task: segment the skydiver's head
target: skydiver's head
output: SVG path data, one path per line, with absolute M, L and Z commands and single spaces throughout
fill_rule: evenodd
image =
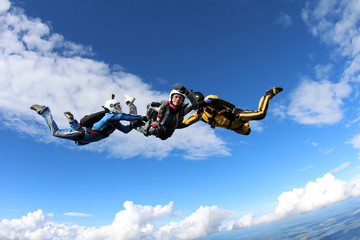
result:
M 183 94 L 178 91 L 174 89 L 170 92 L 169 99 L 170 103 L 176 107 L 178 107 L 182 106 L 185 102 L 185 94 Z
M 121 105 L 119 101 L 115 99 L 110 99 L 105 102 L 104 107 L 110 111 L 112 113 L 122 113 L 122 110 Z

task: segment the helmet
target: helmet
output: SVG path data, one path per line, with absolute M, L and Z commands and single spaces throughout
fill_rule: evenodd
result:
M 184 105 L 185 101 L 185 94 L 180 92 L 177 90 L 174 89 L 170 92 L 169 97 L 169 102 L 172 103 L 172 98 L 174 94 L 178 94 L 182 96 L 183 96 L 184 99 L 182 105 Z
M 207 95 L 209 96 L 205 97 L 204 101 L 205 99 L 205 101 L 209 99 L 219 99 L 219 97 L 215 95 Z
M 112 113 L 120 113 L 122 112 L 122 108 L 121 107 L 120 102 L 114 99 L 110 99 L 112 100 L 107 100 L 104 105 L 104 107 L 110 111 Z
M 194 92 L 195 98 L 197 102 L 205 101 L 204 100 L 204 95 L 200 92 Z

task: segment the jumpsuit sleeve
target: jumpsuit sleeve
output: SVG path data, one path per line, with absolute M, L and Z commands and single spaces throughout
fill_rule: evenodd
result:
M 197 109 L 198 105 L 197 100 L 196 102 L 195 94 L 191 92 L 190 91 L 187 95 L 188 100 L 189 98 L 190 103 L 184 106 L 184 115 L 188 114 L 191 110 L 196 109 Z
M 186 119 L 182 121 L 182 124 L 177 128 L 180 129 L 185 128 L 197 122 L 198 120 L 199 122 L 198 114 L 196 111 L 195 113 L 191 115 L 191 116 Z
M 111 121 L 113 122 L 115 121 L 119 121 L 119 123 L 117 129 L 122 132 L 125 133 L 131 132 L 130 131 L 134 128 L 130 125 L 128 125 L 126 126 L 122 125 L 120 121 L 122 120 L 129 121 L 133 121 L 140 120 L 143 118 L 139 115 L 135 116 L 128 114 L 123 113 L 119 113 L 117 114 L 113 114 L 115 115 L 111 117 Z
M 139 115 L 135 116 L 129 114 L 123 113 L 116 113 L 118 114 L 113 114 L 115 115 L 111 117 L 111 121 L 121 121 L 119 120 L 132 121 L 140 120 L 143 118 Z
M 117 130 L 118 130 L 124 133 L 128 133 L 134 128 L 130 125 L 125 126 L 123 125 L 119 122 L 118 127 L 117 125 Z
M 139 115 L 135 116 L 128 114 L 123 113 L 121 116 L 120 120 L 132 121 L 141 120 L 142 120 L 142 117 Z

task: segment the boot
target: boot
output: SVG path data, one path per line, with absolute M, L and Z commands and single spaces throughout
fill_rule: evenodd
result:
M 73 121 L 74 119 L 74 117 L 72 113 L 68 112 L 64 112 L 65 117 L 69 120 L 69 122 Z
M 133 97 L 129 95 L 125 94 L 124 97 L 125 97 L 125 101 L 127 105 L 134 102 L 136 99 Z
M 273 88 L 266 91 L 266 94 L 271 96 L 272 97 L 276 95 L 282 91 L 283 91 L 283 88 L 281 87 L 273 87 Z
M 46 106 L 37 104 L 34 104 L 30 106 L 30 110 L 31 109 L 35 111 L 39 114 L 42 114 L 43 111 Z

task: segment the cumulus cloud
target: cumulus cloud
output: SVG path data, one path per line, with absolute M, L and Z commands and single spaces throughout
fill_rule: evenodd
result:
M 345 58 L 347 62 L 344 66 L 344 70 L 340 79 L 333 81 L 329 80 L 332 67 L 331 63 L 324 65 L 317 65 L 315 69 L 318 80 L 305 79 L 301 82 L 292 95 L 288 113 L 295 118 L 294 120 L 304 124 L 333 124 L 338 122 L 344 117 L 343 100 L 349 98 L 352 88 L 352 84 L 359 83 L 360 79 L 359 75 L 360 69 L 360 33 L 359 29 L 360 11 L 360 3 L 356 0 L 333 0 L 335 1 L 319 0 L 321 1 L 308 2 L 306 7 L 302 11 L 302 18 L 309 28 L 311 33 L 334 49 L 334 53 Z
M 304 79 L 292 93 L 290 97 L 291 101 L 288 108 L 288 114 L 294 118 L 298 122 L 305 124 L 332 124 L 340 121 L 343 117 L 343 112 L 341 108 L 343 104 L 343 99 L 349 96 L 351 89 L 349 85 L 343 82 L 335 83 L 325 80 L 318 82 L 308 79 Z
M 8 11 L 11 5 L 10 1 L 6 0 L 0 0 L 0 14 Z
M 53 216 L 52 214 L 46 214 L 41 210 L 31 213 L 19 219 L 15 219 L 11 220 L 5 219 L 0 222 L 0 238 L 5 240 L 8 239 L 75 239 L 79 240 L 86 239 L 117 239 L 121 240 L 154 239 L 162 240 L 181 239 L 197 239 L 217 232 L 234 230 L 241 228 L 247 228 L 290 218 L 326 207 L 338 202 L 346 200 L 360 195 L 360 176 L 351 182 L 347 182 L 336 179 L 331 173 L 327 173 L 323 177 L 316 179 L 316 181 L 307 183 L 304 188 L 295 188 L 291 191 L 284 192 L 278 197 L 278 201 L 273 212 L 257 217 L 253 214 L 249 214 L 236 218 L 236 213 L 228 210 L 222 209 L 216 206 L 201 206 L 193 213 L 181 220 L 168 223 L 159 224 L 158 221 L 164 218 L 181 217 L 178 211 L 173 210 L 174 205 L 173 201 L 166 205 L 149 206 L 137 205 L 130 201 L 126 201 L 123 205 L 124 209 L 117 213 L 113 222 L 109 225 L 98 227 L 87 227 L 76 225 L 67 225 L 60 223 L 56 223 L 51 220 Z M 346 167 L 347 162 L 338 169 Z
M 217 206 L 208 207 L 208 206 L 205 207 L 201 206 L 197 211 L 190 216 L 186 218 L 180 222 L 171 222 L 171 223 L 161 227 L 156 234 L 156 239 L 197 239 L 222 230 L 222 222 L 227 219 L 232 215 L 232 212 L 218 208 Z
M 105 63 L 91 59 L 94 54 L 90 47 L 68 41 L 61 35 L 52 32 L 50 26 L 44 23 L 38 18 L 33 19 L 26 16 L 23 10 L 7 7 L 8 1 L 0 0 L 0 7 L 7 13 L 0 15 L 0 88 L 7 91 L 0 91 L 0 121 L 2 126 L 32 137 L 38 141 L 51 142 L 68 146 L 72 144 L 69 140 L 53 138 L 42 118 L 28 108 L 33 103 L 50 106 L 55 120 L 61 128 L 69 128 L 68 123 L 63 115 L 64 111 L 72 111 L 77 119 L 87 114 L 102 110 L 101 106 L 110 98 L 113 92 L 122 103 L 124 94 L 129 94 L 135 96 L 139 114 L 145 115 L 147 103 L 155 101 L 160 101 L 168 98 L 168 93 L 154 90 L 150 85 L 134 74 L 123 71 L 121 67 L 115 66 L 114 68 Z M 179 130 L 169 141 L 161 141 L 152 137 L 147 138 L 135 130 L 126 135 L 117 131 L 106 140 L 88 145 L 81 148 L 93 151 L 104 151 L 113 157 L 126 158 L 133 157 L 141 154 L 146 157 L 165 158 L 175 149 L 184 151 L 187 158 L 196 159 L 216 155 L 228 155 L 229 151 L 223 140 L 216 136 L 210 128 L 205 128 L 198 124 L 187 129 Z M 196 137 L 189 137 L 194 130 L 198 133 Z M 173 87 L 169 84 L 169 91 Z M 127 111 L 123 103 L 124 112 Z
M 228 223 L 228 230 L 250 227 L 294 217 L 302 214 L 320 209 L 341 201 L 360 195 L 360 179 L 358 178 L 351 182 L 345 182 L 337 179 L 330 173 L 328 173 L 321 178 L 319 178 L 314 182 L 308 182 L 304 188 L 295 188 L 291 191 L 282 193 L 278 198 L 278 202 L 274 212 L 262 216 L 257 218 L 252 214 L 249 214 L 236 221 Z

